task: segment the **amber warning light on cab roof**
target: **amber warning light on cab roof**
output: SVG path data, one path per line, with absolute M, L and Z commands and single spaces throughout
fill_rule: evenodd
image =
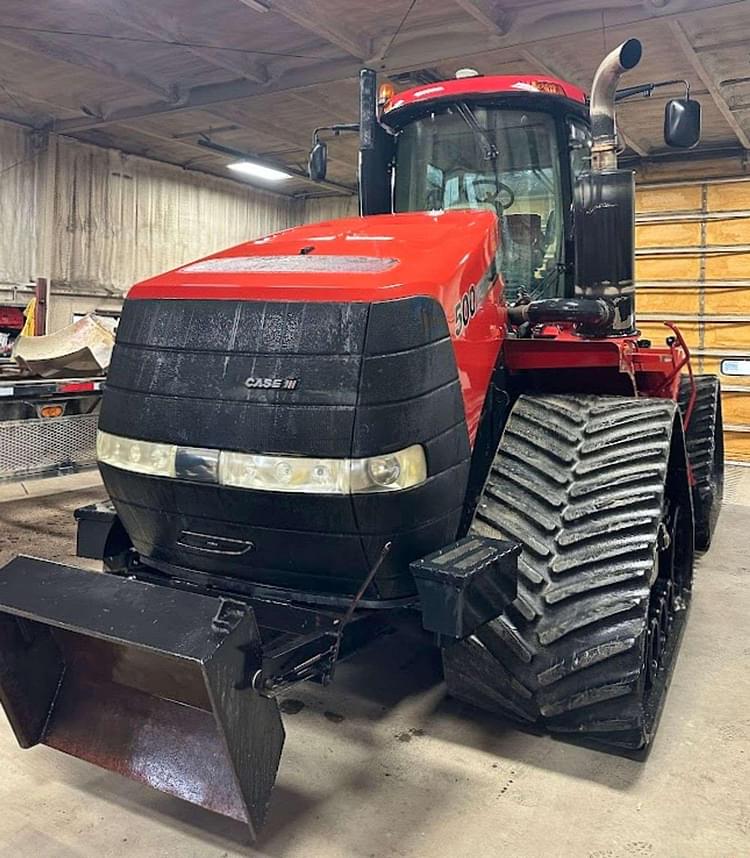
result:
M 380 85 L 378 93 L 378 106 L 382 109 L 393 99 L 396 93 L 395 87 L 392 83 L 388 82 Z
M 561 84 L 554 81 L 544 80 L 537 80 L 530 84 L 531 88 L 539 92 L 556 95 L 565 96 L 565 91 Z

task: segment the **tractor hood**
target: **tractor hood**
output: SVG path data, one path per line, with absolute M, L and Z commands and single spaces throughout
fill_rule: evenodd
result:
M 311 301 L 380 301 L 420 295 L 434 297 L 445 307 L 451 305 L 442 298 L 461 293 L 484 276 L 493 260 L 497 243 L 497 220 L 494 213 L 486 210 L 457 210 L 431 213 L 411 213 L 349 218 L 297 227 L 242 244 L 137 284 L 127 296 L 131 299 L 181 299 Z
M 163 570 L 191 569 L 247 581 L 319 593 L 354 594 L 388 542 L 392 545 L 367 598 L 410 598 L 415 588 L 408 563 L 456 539 L 468 483 L 470 451 L 500 345 L 503 309 L 494 265 L 498 224 L 494 211 L 461 211 L 352 218 L 297 228 L 244 244 L 136 285 L 125 302 L 100 414 L 102 476 L 121 520 L 143 561 Z M 324 492 L 253 483 L 256 459 L 295 465 L 313 459 L 332 463 L 376 459 L 421 449 L 421 477 L 401 490 L 360 492 L 328 487 Z M 160 450 L 174 450 L 175 466 L 160 470 Z M 235 479 L 219 463 L 237 461 L 242 474 Z

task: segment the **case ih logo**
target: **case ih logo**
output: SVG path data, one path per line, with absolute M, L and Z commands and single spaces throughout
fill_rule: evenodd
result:
M 250 377 L 245 380 L 244 385 L 249 389 L 263 389 L 286 390 L 290 391 L 296 389 L 298 385 L 298 378 L 254 377 Z

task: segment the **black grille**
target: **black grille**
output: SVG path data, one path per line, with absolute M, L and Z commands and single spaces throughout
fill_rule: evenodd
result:
M 334 497 L 248 491 L 144 476 L 103 467 L 104 481 L 137 548 L 144 556 L 168 563 L 287 586 L 329 592 L 354 592 L 387 540 L 394 542 L 391 555 L 380 571 L 373 596 L 403 595 L 414 590 L 407 563 L 455 539 L 463 504 L 469 464 L 469 445 L 455 359 L 442 308 L 432 299 L 416 298 L 369 304 L 142 300 L 126 302 L 103 401 L 100 428 L 112 434 L 195 447 L 344 458 L 378 455 L 420 442 L 426 450 L 429 480 L 421 486 L 402 492 Z M 178 544 L 184 530 L 253 542 L 254 550 L 239 557 L 210 556 Z M 294 380 L 285 387 L 252 386 L 247 380 Z

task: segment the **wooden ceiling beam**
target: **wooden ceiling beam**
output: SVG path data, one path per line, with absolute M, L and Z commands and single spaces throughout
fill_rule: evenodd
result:
M 83 117 L 73 120 L 61 120 L 57 126 L 59 130 L 73 132 L 80 129 L 179 111 L 201 110 L 223 103 L 272 94 L 285 98 L 292 90 L 299 90 L 318 84 L 332 83 L 355 78 L 361 65 L 351 57 L 315 62 L 287 69 L 265 85 L 246 79 L 201 85 L 191 88 L 177 104 L 152 103 L 113 110 L 103 117 Z M 440 62 L 455 63 L 478 60 L 481 56 L 494 54 L 504 47 L 518 49 L 523 45 L 538 45 L 543 30 L 549 38 L 575 34 L 577 25 L 593 28 L 594 20 L 563 17 L 555 17 L 556 34 L 551 32 L 551 21 L 540 30 L 541 20 L 530 28 L 522 27 L 520 19 L 514 22 L 511 33 L 497 40 L 496 44 L 481 51 L 459 52 L 451 56 L 444 42 L 434 44 L 423 53 L 412 50 L 407 61 L 393 57 L 380 70 L 386 74 L 407 71 Z M 689 0 L 671 0 L 666 9 L 684 10 Z M 703 0 L 708 4 L 705 8 L 735 5 L 728 0 Z M 540 16 L 547 3 L 528 8 Z M 655 16 L 641 14 L 640 20 L 646 20 Z M 638 14 L 632 14 L 631 23 L 638 19 Z M 613 0 L 618 6 L 623 0 Z M 597 12 L 599 24 L 602 16 Z M 694 9 L 688 14 L 698 14 Z
M 685 57 L 705 86 L 717 107 L 745 150 L 750 150 L 750 138 L 747 132 L 740 123 L 722 94 L 718 83 L 706 67 L 690 41 L 687 34 L 679 20 L 669 20 L 669 27 Z
M 104 116 L 62 120 L 55 123 L 55 130 L 61 133 L 72 133 L 79 130 L 183 111 L 203 110 L 232 101 L 273 93 L 283 98 L 286 91 L 320 83 L 332 82 L 357 75 L 360 65 L 352 59 L 328 61 L 311 66 L 298 67 L 281 76 L 268 86 L 248 80 L 236 80 L 192 87 L 179 102 L 171 105 L 157 102 L 114 110 Z
M 506 10 L 498 0 L 454 0 L 457 5 L 491 32 L 500 36 L 506 35 L 510 30 L 512 19 L 511 13 Z
M 147 92 L 169 102 L 175 101 L 175 92 L 174 88 L 152 80 L 140 73 L 112 61 L 105 60 L 90 53 L 68 45 L 64 46 L 48 36 L 43 37 L 28 31 L 14 30 L 11 37 L 7 33 L 0 35 L 0 44 L 45 58 L 59 61 L 95 72 L 98 75 L 127 84 L 133 88 Z
M 314 0 L 261 0 L 239 0 L 242 4 L 257 12 L 264 11 L 276 13 L 337 47 L 346 54 L 363 61 L 370 56 L 372 49 L 371 40 L 355 32 L 337 20 L 331 20 Z

